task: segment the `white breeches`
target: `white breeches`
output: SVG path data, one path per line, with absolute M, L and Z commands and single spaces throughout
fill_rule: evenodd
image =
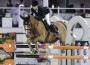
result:
M 49 19 L 50 15 L 49 17 L 49 14 L 46 14 L 45 17 L 45 19 L 48 25 L 51 25 L 51 23 Z

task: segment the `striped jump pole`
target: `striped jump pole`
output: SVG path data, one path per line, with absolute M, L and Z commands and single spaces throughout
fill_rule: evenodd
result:
M 38 65 L 36 64 L 15 64 L 18 65 Z
M 53 55 L 48 55 L 50 56 L 44 55 L 16 55 L 17 58 L 44 58 L 48 59 L 46 58 L 53 59 L 89 59 L 90 61 L 90 56 L 65 56 Z
M 48 48 L 57 49 L 90 49 L 90 45 L 89 47 L 85 46 L 44 46 L 44 48 Z
M 90 46 L 60 46 L 54 45 L 54 46 L 42 45 L 38 45 L 39 48 L 45 48 L 58 49 L 69 49 L 67 50 L 74 49 L 89 49 L 90 51 Z M 27 45 L 16 45 L 16 48 L 29 48 L 29 46 Z M 31 45 L 32 48 L 35 48 L 35 45 Z

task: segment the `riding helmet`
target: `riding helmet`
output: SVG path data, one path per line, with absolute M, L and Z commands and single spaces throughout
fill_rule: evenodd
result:
M 38 5 L 38 1 L 33 1 L 32 4 L 32 6 L 37 6 Z

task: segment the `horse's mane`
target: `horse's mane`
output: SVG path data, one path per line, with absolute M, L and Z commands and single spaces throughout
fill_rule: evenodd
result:
M 34 17 L 36 16 L 31 16 L 30 15 L 31 19 L 33 18 L 36 22 L 37 20 L 36 24 L 38 24 L 40 21 L 42 23 L 45 28 L 45 24 L 44 26 L 43 20 L 39 20 L 36 18 Z

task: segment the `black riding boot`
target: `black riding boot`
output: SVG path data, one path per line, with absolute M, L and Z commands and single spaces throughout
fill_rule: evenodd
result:
M 51 31 L 58 35 L 58 32 L 52 24 L 49 26 L 50 31 Z

